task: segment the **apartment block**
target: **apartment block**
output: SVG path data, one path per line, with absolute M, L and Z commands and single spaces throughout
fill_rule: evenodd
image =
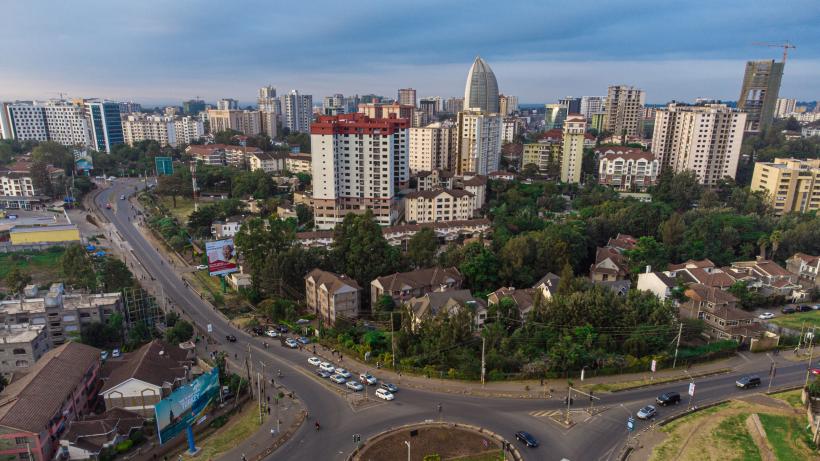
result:
M 404 199 L 405 219 L 408 223 L 421 223 L 445 221 L 461 221 L 471 219 L 474 213 L 474 198 L 473 194 L 465 190 L 439 189 L 438 190 L 414 191 L 407 194 Z
M 18 324 L 0 327 L 0 373 L 7 374 L 26 373 L 49 349 L 45 327 L 41 325 Z
M 431 171 L 437 169 L 451 170 L 455 159 L 458 131 L 454 123 L 450 121 L 432 123 L 424 127 L 410 128 L 408 132 L 408 161 L 410 173 L 414 174 L 421 171 Z
M 470 172 L 485 175 L 497 171 L 499 167 L 502 141 L 501 140 L 502 116 L 497 113 L 489 113 L 478 111 L 469 110 L 458 113 L 458 136 L 457 159 L 454 166 L 458 175 Z
M 306 306 L 316 314 L 322 322 L 333 325 L 339 318 L 349 319 L 358 317 L 360 310 L 362 289 L 356 281 L 345 275 L 314 269 L 305 277 L 306 299 Z
M 778 98 L 776 102 L 775 111 L 775 118 L 785 118 L 796 111 L 797 99 Z
M 57 100 L 51 100 L 44 102 L 29 102 L 3 103 L 0 107 L 0 130 L 4 139 L 51 141 L 68 146 L 88 146 L 92 143 L 88 120 L 82 106 L 73 104 L 67 101 Z
M 282 110 L 282 125 L 287 128 L 292 132 L 296 132 L 305 133 L 309 132 L 311 123 L 313 119 L 313 104 L 312 95 L 301 94 L 296 90 L 291 90 L 290 92 L 280 97 Z
M 499 94 L 499 112 L 503 115 L 508 116 L 513 114 L 518 111 L 518 97 L 509 95 Z
M 608 88 L 608 94 L 604 106 L 605 117 L 604 124 L 604 129 L 614 135 L 643 136 L 641 123 L 643 110 L 645 102 L 645 92 L 632 86 L 620 85 L 613 85 Z
M 565 183 L 580 183 L 581 179 L 584 144 L 586 128 L 586 119 L 582 116 L 575 114 L 568 117 L 564 123 L 562 145 L 561 168 L 561 181 Z
M 632 191 L 645 192 L 647 188 L 656 184 L 658 175 L 660 170 L 659 163 L 651 152 L 633 148 L 619 146 L 606 149 L 607 153 L 599 155 L 598 180 L 600 184 L 610 186 L 620 191 L 628 192 Z
M 416 90 L 412 88 L 404 88 L 398 90 L 398 95 L 397 100 L 399 104 L 403 105 L 407 105 L 411 106 L 416 107 Z
M 302 173 L 312 174 L 311 154 L 307 153 L 289 153 L 285 160 L 286 169 L 290 172 L 295 174 Z
M 777 214 L 792 212 L 805 213 L 820 210 L 820 159 L 804 159 L 777 158 L 772 162 L 756 162 L 751 185 L 751 191 L 764 191 Z
M 657 111 L 652 143 L 652 150 L 659 162 L 662 170 L 668 168 L 675 172 L 690 170 L 695 172 L 701 184 L 713 186 L 726 177 L 735 178 L 746 119 L 746 114 L 723 104 L 709 104 L 692 106 L 673 103 Z

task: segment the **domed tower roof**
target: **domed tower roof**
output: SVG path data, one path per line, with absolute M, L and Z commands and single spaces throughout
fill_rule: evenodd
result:
M 497 80 L 490 66 L 480 57 L 477 57 L 471 67 L 467 77 L 464 100 L 464 109 L 473 108 L 477 108 L 486 112 L 495 113 L 499 113 L 499 96 Z

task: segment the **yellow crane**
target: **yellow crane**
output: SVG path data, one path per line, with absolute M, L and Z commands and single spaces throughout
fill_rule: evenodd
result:
M 752 44 L 755 46 L 763 46 L 781 48 L 783 49 L 783 63 L 785 63 L 787 59 L 789 49 L 796 49 L 797 47 L 788 40 L 780 43 L 776 43 L 756 42 Z

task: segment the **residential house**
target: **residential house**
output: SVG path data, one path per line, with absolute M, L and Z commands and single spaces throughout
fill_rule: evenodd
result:
M 191 378 L 191 368 L 195 363 L 195 357 L 188 351 L 160 340 L 154 340 L 134 351 L 123 355 L 120 359 L 110 359 L 103 368 L 107 373 L 103 389 L 100 393 L 108 410 L 119 408 L 136 413 L 146 418 L 152 418 L 154 414 L 154 405 L 162 399 L 168 396 L 177 388 L 187 383 Z
M 57 441 L 71 422 L 92 411 L 96 403 L 97 392 L 99 388 L 100 350 L 77 342 L 70 342 L 47 352 L 23 377 L 7 385 L 0 393 L 0 459 L 33 459 L 37 461 L 49 461 L 53 459 L 58 447 Z
M 139 414 L 118 408 L 114 408 L 98 415 L 91 415 L 80 421 L 73 421 L 68 425 L 68 429 L 61 437 L 59 443 L 59 451 L 55 459 L 56 461 L 95 460 L 100 459 L 100 455 L 103 450 L 112 448 L 128 439 L 136 431 L 142 430 L 147 420 Z
M 311 157 L 311 153 L 300 153 L 289 153 L 285 159 L 285 164 L 287 171 L 294 174 L 303 173 L 312 174 Z
M 489 236 L 492 230 L 491 224 L 488 219 L 473 219 L 461 221 L 447 221 L 390 226 L 381 228 L 384 237 L 390 245 L 405 248 L 409 239 L 422 229 L 427 228 L 432 229 L 440 242 L 452 242 L 476 238 L 483 238 Z M 296 233 L 297 240 L 303 247 L 327 247 L 333 242 L 333 230 L 328 230 L 301 232 Z
M 506 171 L 496 171 L 488 174 L 488 178 L 494 180 L 512 181 L 515 180 L 515 173 Z
M 235 216 L 224 220 L 213 221 L 211 227 L 211 234 L 217 239 L 233 238 L 239 231 L 242 224 L 243 218 L 239 216 Z
M 440 169 L 435 169 L 431 171 L 421 171 L 416 174 L 417 184 L 417 190 L 420 191 L 440 189 L 454 189 L 454 175 L 448 171 Z
M 475 213 L 482 208 L 486 202 L 486 192 L 488 177 L 483 175 L 464 174 L 457 183 L 456 187 L 465 190 L 473 195 L 473 203 L 472 207 Z
M 536 291 L 543 299 L 548 300 L 552 298 L 552 297 L 557 291 L 560 280 L 559 276 L 551 272 L 549 272 L 538 281 L 537 281 L 533 287 Z
M 274 173 L 282 171 L 286 169 L 285 163 L 286 155 L 287 154 L 281 153 L 254 152 L 248 155 L 248 164 L 251 171 L 261 170 L 267 173 Z
M 603 287 L 608 289 L 614 293 L 619 296 L 626 296 L 631 288 L 631 281 L 627 279 L 622 280 L 618 280 L 604 281 L 593 282 L 594 285 Z
M 481 328 L 487 319 L 487 306 L 486 302 L 473 296 L 468 289 L 428 293 L 420 297 L 411 298 L 407 303 L 410 314 L 411 326 L 414 331 L 427 319 L 437 317 L 441 312 L 451 316 L 464 309 L 470 309 L 475 328 Z
M 745 272 L 760 281 L 760 291 L 765 295 L 781 295 L 787 298 L 795 298 L 795 290 L 801 291 L 801 287 L 797 283 L 798 277 L 777 264 L 774 261 L 763 259 L 759 257 L 752 261 L 740 261 L 732 263 L 731 267 Z M 797 295 L 801 299 L 803 295 Z
M 792 274 L 798 276 L 798 281 L 806 284 L 809 288 L 820 287 L 820 256 L 814 256 L 801 253 L 796 253 L 786 261 L 786 269 Z
M 417 269 L 409 272 L 397 273 L 375 279 L 371 282 L 371 305 L 376 305 L 379 299 L 384 295 L 389 295 L 397 306 L 414 297 L 420 297 L 427 293 L 435 291 L 445 291 L 455 289 L 460 289 L 463 282 L 463 277 L 455 267 L 445 268 L 434 267 L 434 268 Z
M 637 289 L 641 291 L 650 291 L 663 301 L 671 298 L 678 287 L 684 287 L 694 281 L 688 273 L 684 271 L 679 272 L 675 271 L 663 271 L 655 272 L 647 271 L 638 275 Z
M 488 306 L 492 306 L 500 303 L 504 299 L 510 299 L 517 307 L 522 319 L 533 309 L 535 303 L 535 299 L 540 293 L 534 288 L 517 289 L 513 287 L 502 287 L 488 295 Z
M 625 258 L 620 251 L 614 248 L 604 247 L 598 247 L 596 253 L 595 261 L 590 268 L 590 277 L 593 282 L 601 281 L 620 280 L 628 278 L 629 273 Z
M 333 325 L 338 318 L 353 318 L 358 317 L 361 307 L 361 288 L 357 282 L 344 274 L 338 274 L 314 268 L 305 278 L 306 294 L 306 306 L 319 316 L 320 320 Z
M 693 284 L 684 292 L 688 300 L 679 306 L 680 318 L 699 319 L 704 321 L 706 325 L 705 335 L 713 339 L 721 340 L 726 339 L 733 339 L 745 344 L 753 338 L 760 337 L 763 331 L 754 313 L 745 311 L 737 308 L 737 298 L 727 292 L 715 287 L 710 287 L 700 284 Z

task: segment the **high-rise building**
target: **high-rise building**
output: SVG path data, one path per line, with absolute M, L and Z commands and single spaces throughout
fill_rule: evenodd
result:
M 142 110 L 141 104 L 131 101 L 126 102 L 120 102 L 120 110 L 121 114 L 125 114 L 136 113 L 143 111 Z
M 162 146 L 172 145 L 177 148 L 176 129 L 173 117 L 141 114 L 131 114 L 123 118 L 122 123 L 124 142 L 130 146 L 140 141 L 149 140 L 157 141 Z
M 563 125 L 561 167 L 561 181 L 565 183 L 580 183 L 581 179 L 583 155 L 584 143 L 586 128 L 586 119 L 579 114 L 572 114 L 568 116 Z
M 785 63 L 770 60 L 762 61 L 747 61 L 743 83 L 737 104 L 737 108 L 747 113 L 745 131 L 754 133 L 759 132 L 770 126 L 773 120 Z
M 645 95 L 644 91 L 630 86 L 620 85 L 614 85 L 609 87 L 604 109 L 605 115 L 604 129 L 613 135 L 618 136 L 643 136 L 641 123 L 645 99 Z
M 270 137 L 275 138 L 278 134 L 279 115 L 277 112 L 269 111 L 260 111 L 261 133 Z
M 362 213 L 371 208 L 375 219 L 380 225 L 387 226 L 394 224 L 400 215 L 396 192 L 408 182 L 407 144 L 409 121 L 395 117 L 380 119 L 373 119 L 363 114 L 355 113 L 335 116 L 319 116 L 316 122 L 311 124 L 311 153 L 314 217 L 318 229 L 331 229 L 343 220 L 347 213 Z
M 579 113 L 585 117 L 589 122 L 591 119 L 593 114 L 602 111 L 605 97 L 595 96 L 585 96 L 581 98 Z
M 49 101 L 43 104 L 43 112 L 48 130 L 48 136 L 49 140 L 68 146 L 86 146 L 90 145 L 91 140 L 88 121 L 85 117 L 82 107 L 65 101 Z
M 499 113 L 499 94 L 497 81 L 495 76 L 489 65 L 479 57 L 477 56 L 468 73 L 465 90 L 464 103 L 464 110 L 478 110 L 487 113 Z
M 13 103 L 3 103 L 2 129 L 4 139 L 16 139 L 22 141 L 26 140 L 47 141 L 49 140 L 45 117 L 44 109 L 42 106 L 33 104 L 29 102 L 17 102 Z
M 501 142 L 502 116 L 497 113 L 488 113 L 480 111 L 466 110 L 458 113 L 458 136 L 457 159 L 455 167 L 457 174 L 462 175 L 469 172 L 484 175 L 497 171 L 499 167 L 502 141 Z
M 415 174 L 421 171 L 431 171 L 437 169 L 452 171 L 456 151 L 458 130 L 453 122 L 449 121 L 431 123 L 424 127 L 410 128 L 408 134 L 408 161 L 410 173 Z
M 797 100 L 795 99 L 778 98 L 777 100 L 775 112 L 775 117 L 780 118 L 784 118 L 791 114 L 795 112 Z
M 568 113 L 567 108 L 561 104 L 545 104 L 545 130 L 556 129 L 562 129 L 564 121 L 567 117 Z
M 270 85 L 259 88 L 257 101 L 258 109 L 263 112 L 271 112 L 277 114 L 281 114 L 281 104 L 276 95 L 276 88 Z
M 183 102 L 183 110 L 185 114 L 190 115 L 196 115 L 206 110 L 206 104 L 204 100 L 198 99 L 191 99 Z
M 251 110 L 231 110 L 209 109 L 207 112 L 210 129 L 210 133 L 218 133 L 224 131 L 232 130 L 240 132 L 248 136 L 256 136 L 260 134 L 268 134 L 270 124 L 276 121 L 269 117 L 275 117 L 276 113 Z M 263 122 L 263 114 L 265 114 L 266 122 L 267 126 L 264 132 L 262 128 Z
M 200 139 L 205 135 L 203 122 L 198 118 L 190 116 L 186 116 L 182 117 L 176 117 L 174 123 L 177 145 L 179 147 L 190 144 L 195 141 Z
M 735 178 L 747 114 L 722 104 L 709 104 L 697 106 L 691 106 L 671 103 L 665 109 L 657 109 L 652 142 L 652 150 L 659 162 L 661 169 L 670 169 L 675 172 L 690 170 L 695 172 L 700 183 L 712 187 L 725 177 Z
M 502 136 L 502 142 L 513 142 L 515 138 L 518 133 L 518 129 L 519 123 L 517 118 L 513 116 L 503 117 Z
M 581 114 L 581 108 L 582 98 L 578 98 L 569 96 L 559 100 L 559 104 L 563 107 L 566 108 L 567 114 Z
M 241 111 L 234 110 L 209 109 L 206 111 L 209 124 L 209 132 L 212 134 L 230 130 L 238 130 L 242 123 L 241 118 Z
M 518 111 L 518 96 L 510 96 L 501 94 L 499 97 L 499 110 L 502 115 L 510 115 Z
M 776 158 L 773 162 L 756 162 L 751 185 L 751 191 L 765 191 L 770 202 L 777 214 L 793 212 L 806 213 L 814 211 L 820 211 L 820 159 L 802 159 Z
M 92 147 L 99 152 L 105 152 L 110 153 L 113 146 L 124 143 L 122 124 L 119 103 L 110 101 L 87 101 L 84 103 L 86 115 L 88 120 Z
M 322 113 L 325 115 L 337 115 L 345 113 L 348 113 L 346 105 L 346 98 L 341 94 L 335 94 L 332 96 L 327 96 L 323 98 L 323 104 Z
M 292 132 L 307 133 L 310 128 L 313 117 L 313 109 L 312 96 L 300 94 L 297 90 L 292 90 L 287 94 L 281 96 L 283 115 L 282 124 Z
M 423 98 L 419 102 L 419 111 L 425 114 L 428 120 L 433 121 L 437 120 L 439 111 L 439 101 L 435 99 Z
M 399 104 L 406 105 L 410 105 L 416 108 L 416 89 L 411 88 L 398 89 L 398 96 L 397 100 Z
M 443 111 L 449 114 L 456 114 L 464 109 L 464 98 L 458 98 L 454 97 L 448 99 L 444 102 L 444 106 Z
M 238 110 L 239 108 L 237 100 L 230 98 L 224 98 L 217 101 L 217 110 Z

